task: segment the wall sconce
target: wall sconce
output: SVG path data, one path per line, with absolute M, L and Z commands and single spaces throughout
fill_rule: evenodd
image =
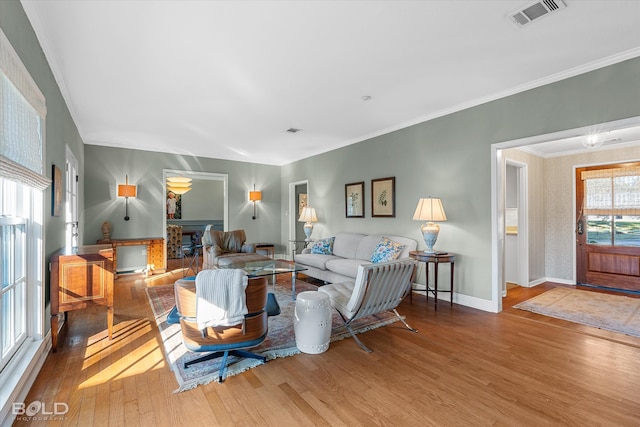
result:
M 249 199 L 252 203 L 253 201 L 253 206 L 254 210 L 252 218 L 254 220 L 257 218 L 256 213 L 256 202 L 261 200 L 262 196 L 261 191 L 256 191 L 255 188 L 255 183 L 254 186 L 253 191 L 249 191 Z
M 118 185 L 118 197 L 125 197 L 125 215 L 124 220 L 127 221 L 131 218 L 128 215 L 128 197 L 136 197 L 136 185 L 128 185 L 128 175 L 126 175 L 126 185 Z
M 434 253 L 433 247 L 437 239 L 440 229 L 439 225 L 434 223 L 433 221 L 446 221 L 447 219 L 440 199 L 429 196 L 428 198 L 421 198 L 418 203 L 417 207 L 413 216 L 413 220 L 428 221 L 420 227 L 426 246 L 425 253 Z
M 304 230 L 306 237 L 305 241 L 307 242 L 311 241 L 311 236 L 313 229 L 313 223 L 318 221 L 316 214 L 315 209 L 311 207 L 304 207 L 300 216 L 298 220 L 300 222 L 305 222 L 304 226 Z

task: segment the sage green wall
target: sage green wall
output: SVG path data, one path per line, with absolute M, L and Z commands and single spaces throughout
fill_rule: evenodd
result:
M 425 246 L 418 229 L 420 224 L 411 220 L 418 198 L 430 195 L 442 197 L 448 221 L 441 224 L 441 232 L 436 247 L 458 253 L 455 276 L 457 292 L 483 300 L 491 300 L 492 291 L 491 228 L 491 144 L 621 119 L 640 116 L 640 59 L 637 58 L 484 104 L 310 158 L 282 167 L 282 193 L 286 194 L 288 183 L 308 178 L 311 204 L 316 208 L 320 222 L 314 227 L 314 238 L 325 237 L 341 231 L 355 231 L 367 233 L 392 233 L 414 238 L 419 241 L 419 249 Z M 392 219 L 370 218 L 370 179 L 396 176 L 396 217 Z M 362 180 L 366 182 L 366 219 L 344 219 L 344 184 Z M 287 216 L 283 216 L 283 242 L 287 239 Z M 282 209 L 287 211 L 287 204 L 283 200 Z
M 65 157 L 65 144 L 69 147 L 78 161 L 80 176 L 84 167 L 84 153 L 83 143 L 47 61 L 34 32 L 18 0 L 0 0 L 0 26 L 27 69 L 33 79 L 46 98 L 47 114 L 45 124 L 45 149 L 44 174 L 51 178 L 51 167 L 54 164 L 64 171 Z M 65 245 L 65 216 L 51 217 L 51 187 L 43 193 L 45 239 L 44 244 L 45 261 L 48 262 L 50 255 Z M 46 280 L 46 291 L 45 302 L 47 307 L 44 318 L 49 319 L 49 271 L 45 268 Z M 83 183 L 81 179 L 79 201 L 81 214 L 80 223 L 82 228 Z M 45 321 L 45 332 L 50 329 L 49 321 Z
M 164 237 L 163 220 L 165 213 L 165 187 L 163 179 L 163 169 L 171 169 L 228 174 L 229 215 L 228 230 L 245 229 L 249 242 L 280 242 L 280 167 L 232 161 L 101 146 L 85 145 L 86 173 L 84 177 L 85 187 L 85 229 L 83 244 L 94 244 L 101 236 L 101 224 L 108 220 L 112 226 L 112 238 L 152 237 Z M 129 221 L 124 220 L 125 200 L 117 197 L 117 185 L 124 183 L 128 173 L 129 183 L 137 186 L 137 197 L 129 199 Z M 253 206 L 248 200 L 248 191 L 253 188 L 254 182 L 263 195 L 262 201 L 258 203 L 258 219 L 252 220 Z
M 182 220 L 224 220 L 224 186 L 222 181 L 217 180 L 193 179 L 192 183 L 191 190 L 181 196 L 182 206 Z

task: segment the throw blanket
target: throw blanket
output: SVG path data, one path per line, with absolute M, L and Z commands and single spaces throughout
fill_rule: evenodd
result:
M 244 316 L 248 313 L 245 290 L 248 284 L 248 280 L 245 271 L 238 269 L 216 269 L 212 270 L 203 270 L 196 275 L 196 321 L 200 330 L 210 326 L 230 326 L 239 324 L 244 321 Z

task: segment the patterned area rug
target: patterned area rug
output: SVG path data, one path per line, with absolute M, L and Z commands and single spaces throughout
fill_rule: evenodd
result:
M 194 353 L 187 350 L 182 343 L 180 324 L 167 324 L 166 318 L 175 303 L 173 285 L 164 285 L 145 288 L 164 344 L 165 356 L 179 384 L 179 388 L 174 392 L 180 392 L 194 388 L 201 384 L 218 381 L 219 359 L 195 364 L 184 370 L 184 362 L 199 357 L 203 354 Z M 254 353 L 265 355 L 268 360 L 295 355 L 301 352 L 296 348 L 293 324 L 293 317 L 295 302 L 291 298 L 290 282 L 277 283 L 275 293 L 270 283 L 269 292 L 274 292 L 281 310 L 281 315 L 269 317 L 269 329 L 267 337 L 263 343 L 248 350 Z M 390 324 L 398 320 L 391 312 L 364 318 L 352 324 L 355 332 L 359 333 Z M 261 364 L 260 360 L 230 357 L 225 377 L 236 375 Z M 337 312 L 334 309 L 331 342 L 346 338 L 350 336 Z M 296 284 L 296 292 L 317 290 L 316 286 L 297 279 Z
M 516 308 L 544 315 L 611 331 L 623 333 L 632 336 L 640 337 L 640 299 L 608 294 L 559 287 L 548 291 L 540 295 L 513 306 Z

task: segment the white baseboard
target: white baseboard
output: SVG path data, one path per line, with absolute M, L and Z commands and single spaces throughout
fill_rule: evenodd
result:
M 491 300 L 487 300 L 453 292 L 453 302 L 462 305 L 472 308 L 494 313 L 499 312 Z M 449 304 L 452 293 L 442 293 L 438 295 L 438 301 L 445 301 Z M 414 283 L 414 291 L 418 291 L 422 295 L 425 290 L 425 285 L 416 283 Z M 432 293 L 429 297 L 433 297 Z
M 555 278 L 543 277 L 545 278 L 538 279 L 534 281 L 529 282 L 528 286 L 533 287 L 546 282 L 551 282 L 569 285 L 576 285 L 576 282 L 571 280 Z

